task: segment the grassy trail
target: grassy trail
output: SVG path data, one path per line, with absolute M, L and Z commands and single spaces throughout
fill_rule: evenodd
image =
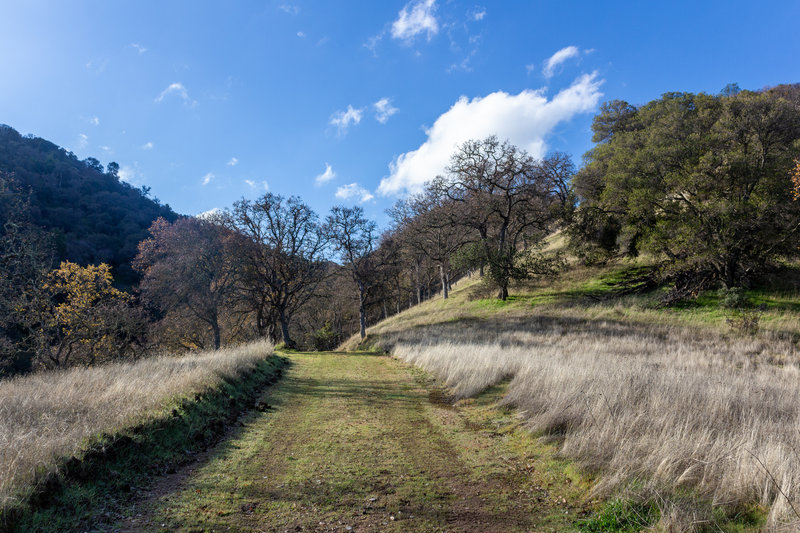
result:
M 503 388 L 498 387 L 455 407 L 443 400 L 445 394 L 425 374 L 391 358 L 369 354 L 321 353 L 285 354 L 292 362 L 285 378 L 264 397 L 272 409 L 250 414 L 239 431 L 178 481 L 161 487 L 139 506 L 134 517 L 119 526 L 123 530 L 248 531 L 576 531 L 576 518 L 588 511 L 586 482 L 555 458 L 552 447 L 539 443 L 520 428 L 513 413 L 493 407 Z

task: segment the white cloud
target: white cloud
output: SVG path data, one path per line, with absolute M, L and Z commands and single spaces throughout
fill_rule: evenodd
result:
M 316 176 L 315 181 L 316 185 L 321 185 L 326 183 L 330 181 L 336 177 L 336 172 L 332 168 L 330 164 L 326 163 L 325 165 L 326 167 L 324 172 Z
M 202 185 L 204 186 L 209 184 L 215 177 L 213 173 L 210 172 L 203 176 L 202 181 Z
M 377 57 L 377 47 L 379 42 L 381 41 L 385 34 L 385 31 L 376 35 L 369 37 L 363 45 L 366 48 L 371 52 L 374 57 Z
M 279 10 L 280 9 L 286 13 L 292 15 L 296 15 L 299 13 L 300 9 L 298 6 L 290 3 L 284 3 L 280 5 L 279 6 Z
M 131 42 L 130 47 L 134 48 L 140 55 L 146 52 L 147 48 L 137 43 L 132 43 Z
M 171 94 L 175 94 L 183 100 L 185 104 L 192 106 L 196 106 L 198 101 L 191 100 L 186 89 L 183 84 L 179 82 L 176 82 L 171 84 L 156 97 L 155 102 L 160 102 L 164 100 L 164 98 Z
M 404 6 L 398 14 L 398 18 L 393 23 L 391 29 L 391 34 L 393 38 L 402 40 L 409 42 L 422 33 L 426 33 L 428 41 L 438 32 L 439 28 L 438 22 L 434 14 L 436 8 L 435 4 L 435 0 L 418 0 L 415 2 L 410 2 Z
M 466 72 L 472 72 L 471 59 L 477 54 L 477 49 L 473 49 L 470 53 L 463 58 L 461 62 L 452 64 L 446 69 L 447 74 L 459 70 Z
M 149 141 L 144 144 L 141 147 L 142 150 L 150 150 L 154 148 L 154 144 L 151 142 Z
M 378 192 L 383 195 L 387 195 L 419 191 L 427 181 L 444 172 L 451 156 L 460 144 L 471 139 L 482 139 L 495 134 L 502 140 L 507 140 L 537 157 L 543 156 L 546 150 L 546 138 L 558 124 L 571 119 L 575 114 L 594 110 L 602 96 L 599 89 L 604 80 L 597 80 L 597 72 L 579 77 L 571 85 L 548 100 L 544 89 L 523 91 L 515 96 L 501 91 L 470 100 L 463 96 L 446 112 L 437 118 L 432 127 L 426 130 L 427 139 L 418 149 L 399 155 L 390 165 L 390 175 L 381 181 Z
M 88 119 L 89 123 L 95 126 L 97 126 L 100 124 L 100 120 L 99 117 L 95 116 L 93 116 Z
M 257 182 L 253 180 L 245 179 L 244 182 L 246 184 L 252 189 L 256 189 L 260 187 L 267 191 L 269 190 L 269 186 L 267 182 L 265 181 Z
M 579 56 L 579 49 L 575 46 L 568 46 L 558 51 L 545 61 L 542 68 L 543 75 L 548 79 L 554 75 L 556 67 L 571 58 Z
M 235 166 L 237 165 L 239 161 L 236 157 L 232 157 L 228 162 L 227 165 L 230 166 Z
M 297 37 L 302 38 L 304 38 L 306 36 L 304 32 L 300 31 L 297 32 Z
M 222 213 L 222 209 L 216 207 L 197 214 L 195 218 L 206 220 L 211 219 L 218 215 Z
M 94 70 L 97 74 L 104 72 L 109 63 L 108 59 L 103 58 L 96 60 L 91 60 L 86 63 L 86 69 Z
M 118 174 L 120 181 L 128 183 L 132 185 L 136 185 L 138 178 L 138 174 L 135 168 L 127 165 L 124 165 L 119 168 Z
M 384 97 L 379 100 L 373 104 L 376 114 L 376 118 L 381 124 L 385 124 L 391 116 L 398 112 L 399 109 L 391 105 L 391 99 Z
M 364 203 L 374 199 L 374 195 L 372 194 L 366 189 L 357 183 L 352 183 L 338 187 L 335 197 L 343 200 L 358 199 L 358 203 Z
M 79 134 L 79 138 L 78 145 L 80 149 L 85 149 L 88 145 L 88 137 L 85 133 L 81 133 Z
M 482 20 L 486 15 L 487 13 L 485 9 L 477 9 L 472 13 L 473 20 L 478 21 Z
M 108 154 L 112 153 L 114 151 L 108 146 L 102 145 L 104 146 L 100 146 L 101 149 Z
M 527 74 L 530 75 L 535 69 L 535 65 L 533 64 L 526 64 L 525 67 Z
M 350 125 L 357 125 L 361 120 L 363 112 L 362 108 L 355 109 L 349 104 L 346 111 L 336 111 L 331 117 L 330 124 L 336 126 L 339 134 L 342 135 L 346 133 Z

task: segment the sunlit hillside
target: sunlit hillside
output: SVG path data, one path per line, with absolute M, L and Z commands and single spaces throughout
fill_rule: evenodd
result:
M 707 291 L 691 302 L 666 307 L 660 303 L 666 288 L 640 286 L 638 275 L 647 265 L 621 262 L 593 268 L 574 265 L 555 280 L 517 285 L 507 303 L 487 297 L 477 274 L 458 283 L 447 300 L 438 297 L 370 327 L 363 346 L 377 346 L 440 377 L 458 398 L 469 398 L 498 383 L 508 383 L 504 404 L 517 408 L 533 434 L 557 441 L 563 454 L 600 476 L 594 492 L 605 497 L 622 496 L 659 507 L 660 522 L 665 528 L 694 529 L 697 523 L 722 524 L 731 516 L 766 516 L 770 527 L 793 529 L 798 523 L 800 461 L 792 450 L 800 449 L 796 428 L 800 422 L 800 361 L 796 344 L 800 331 L 797 290 L 788 280 L 797 273 L 787 268 L 782 289 L 748 290 L 738 307 L 727 306 L 720 291 Z M 359 341 L 354 337 L 345 347 L 355 348 Z

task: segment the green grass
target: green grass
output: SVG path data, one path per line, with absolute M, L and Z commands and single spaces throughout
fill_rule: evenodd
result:
M 592 516 L 581 523 L 582 530 L 588 533 L 608 533 L 612 532 L 627 533 L 635 533 L 651 527 L 658 519 L 658 509 L 652 504 L 643 504 L 624 499 L 614 499 L 607 502 Z
M 557 456 L 555 447 L 530 436 L 512 410 L 496 407 L 506 388 L 498 385 L 476 398 L 451 404 L 445 390 L 425 373 L 388 357 L 361 352 L 353 354 L 331 353 L 286 353 L 292 364 L 288 375 L 270 391 L 267 400 L 275 409 L 265 413 L 253 413 L 239 434 L 218 448 L 212 457 L 176 490 L 160 494 L 143 505 L 145 519 L 124 523 L 133 529 L 174 531 L 253 530 L 316 530 L 352 528 L 357 531 L 429 531 L 477 529 L 512 531 L 579 531 L 579 519 L 592 513 L 595 505 L 586 498 L 591 481 Z
M 138 491 L 149 486 L 153 480 L 192 460 L 195 454 L 216 442 L 223 434 L 226 426 L 241 410 L 253 405 L 257 392 L 280 376 L 286 360 L 272 356 L 262 362 L 246 377 L 234 382 L 226 382 L 220 387 L 192 397 L 175 398 L 147 422 L 112 435 L 102 434 L 90 439 L 82 456 L 66 459 L 59 470 L 60 474 L 51 476 L 38 493 L 23 507 L 16 509 L 4 519 L 1 529 L 21 531 L 79 531 L 103 528 L 120 516 L 137 496 Z
M 593 319 L 625 320 L 634 323 L 658 324 L 709 328 L 724 332 L 737 329 L 728 325 L 746 312 L 757 316 L 761 330 L 800 340 L 800 293 L 795 282 L 764 281 L 759 285 L 741 291 L 745 304 L 742 309 L 725 307 L 722 291 L 714 289 L 701 292 L 695 299 L 686 299 L 667 306 L 663 304 L 663 298 L 669 290 L 669 285 L 658 286 L 647 279 L 654 267 L 644 264 L 623 261 L 604 267 L 585 267 L 575 264 L 555 279 L 519 283 L 512 287 L 511 296 L 505 301 L 489 298 L 475 298 L 480 282 L 476 282 L 462 290 L 467 297 L 458 302 L 458 291 L 450 305 L 459 308 L 458 320 L 471 317 L 482 319 L 508 314 L 514 316 L 535 313 L 578 316 Z M 800 277 L 800 269 L 786 266 L 781 276 L 791 280 Z M 447 303 L 437 303 L 436 311 L 441 314 L 445 313 Z M 417 322 L 425 321 L 422 317 L 418 317 Z M 395 325 L 403 321 L 395 319 Z

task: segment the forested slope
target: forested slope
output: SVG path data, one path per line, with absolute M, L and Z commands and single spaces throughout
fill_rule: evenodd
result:
M 120 180 L 118 175 L 119 165 L 109 162 L 107 171 L 94 157 L 81 161 L 72 153 L 47 140 L 30 135 L 22 136 L 10 126 L 0 124 L 0 175 L 13 181 L 18 188 L 29 194 L 29 220 L 55 235 L 58 260 L 69 260 L 83 265 L 105 263 L 112 267 L 116 283 L 129 286 L 137 279 L 130 265 L 136 253 L 138 243 L 145 238 L 152 222 L 160 216 L 173 221 L 178 217 L 170 207 L 148 197 L 146 188 L 136 188 Z M 0 208 L 0 228 L 6 222 L 4 210 Z

